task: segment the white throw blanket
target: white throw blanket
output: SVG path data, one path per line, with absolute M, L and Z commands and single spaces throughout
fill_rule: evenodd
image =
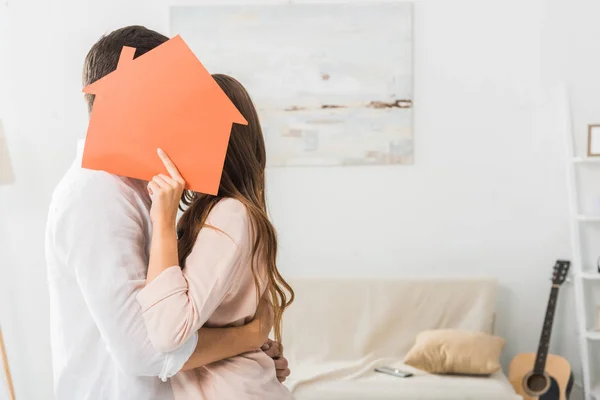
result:
M 425 329 L 454 328 L 481 331 L 491 333 L 493 329 L 496 283 L 491 280 L 440 280 L 297 280 L 290 282 L 296 293 L 296 300 L 284 317 L 283 339 L 286 357 L 290 360 L 292 374 L 287 385 L 298 399 L 361 399 L 471 398 L 488 393 L 479 399 L 515 399 L 512 388 L 501 372 L 488 378 L 435 376 L 402 364 L 403 357 L 413 345 L 417 334 Z M 376 366 L 395 366 L 415 374 L 412 378 L 398 378 L 372 372 Z M 469 385 L 478 394 L 472 395 L 458 389 L 462 387 L 468 389 Z M 428 391 L 445 397 L 428 396 Z M 380 393 L 380 397 L 363 393 Z M 454 390 L 458 397 L 451 397 Z

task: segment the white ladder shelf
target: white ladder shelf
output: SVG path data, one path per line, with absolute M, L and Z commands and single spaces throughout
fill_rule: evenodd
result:
M 581 242 L 582 228 L 587 224 L 600 224 L 600 216 L 581 215 L 579 209 L 580 201 L 579 197 L 580 191 L 578 179 L 578 170 L 587 166 L 591 168 L 598 168 L 598 176 L 600 182 L 600 158 L 576 157 L 575 135 L 570 118 L 570 105 L 565 93 L 565 130 L 567 134 L 568 168 L 568 181 L 571 215 L 571 240 L 573 252 L 572 263 L 572 270 L 574 277 L 579 345 L 582 366 L 585 400 L 600 400 L 600 373 L 598 363 L 600 359 L 600 333 L 591 329 L 594 321 L 588 321 L 590 315 L 594 315 L 594 304 L 587 304 L 586 287 L 590 283 L 600 290 L 600 273 L 592 268 L 584 268 L 583 249 Z M 592 360 L 596 361 L 594 375 L 592 375 Z M 598 249 L 600 255 L 600 242 Z M 592 312 L 589 311 L 592 306 Z

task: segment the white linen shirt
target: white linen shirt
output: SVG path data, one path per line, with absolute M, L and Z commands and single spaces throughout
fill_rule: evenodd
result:
M 81 168 L 83 145 L 80 141 L 76 160 L 56 188 L 51 201 L 46 232 L 46 254 L 50 298 L 51 338 L 56 400 L 168 400 L 174 398 L 170 382 L 163 382 L 178 372 L 194 351 L 198 338 L 196 333 L 177 350 L 170 353 L 161 353 L 155 350 L 149 339 L 140 306 L 135 297 L 145 284 L 152 227 L 149 213 L 150 201 L 144 182 Z

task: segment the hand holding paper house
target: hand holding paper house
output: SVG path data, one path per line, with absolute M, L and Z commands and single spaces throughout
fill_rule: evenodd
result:
M 134 60 L 135 49 L 128 47 L 123 48 L 116 70 L 84 88 L 83 92 L 96 94 L 88 129 L 82 164 L 84 168 L 103 170 L 115 174 L 151 181 L 153 176 L 165 171 L 156 154 L 156 149 L 161 147 L 175 163 L 186 181 L 186 188 L 208 194 L 217 194 L 231 129 L 232 123 L 245 124 L 248 123 L 179 35 L 172 39 Z

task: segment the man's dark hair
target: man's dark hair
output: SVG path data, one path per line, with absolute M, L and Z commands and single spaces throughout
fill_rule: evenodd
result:
M 134 59 L 157 47 L 168 40 L 168 37 L 142 26 L 128 26 L 123 28 L 116 30 L 102 37 L 92 46 L 85 59 L 83 70 L 83 85 L 84 87 L 100 79 L 110 73 L 116 70 L 118 62 L 123 46 L 132 47 L 136 49 Z M 90 94 L 85 94 L 89 112 L 91 112 L 94 100 L 94 95 Z

